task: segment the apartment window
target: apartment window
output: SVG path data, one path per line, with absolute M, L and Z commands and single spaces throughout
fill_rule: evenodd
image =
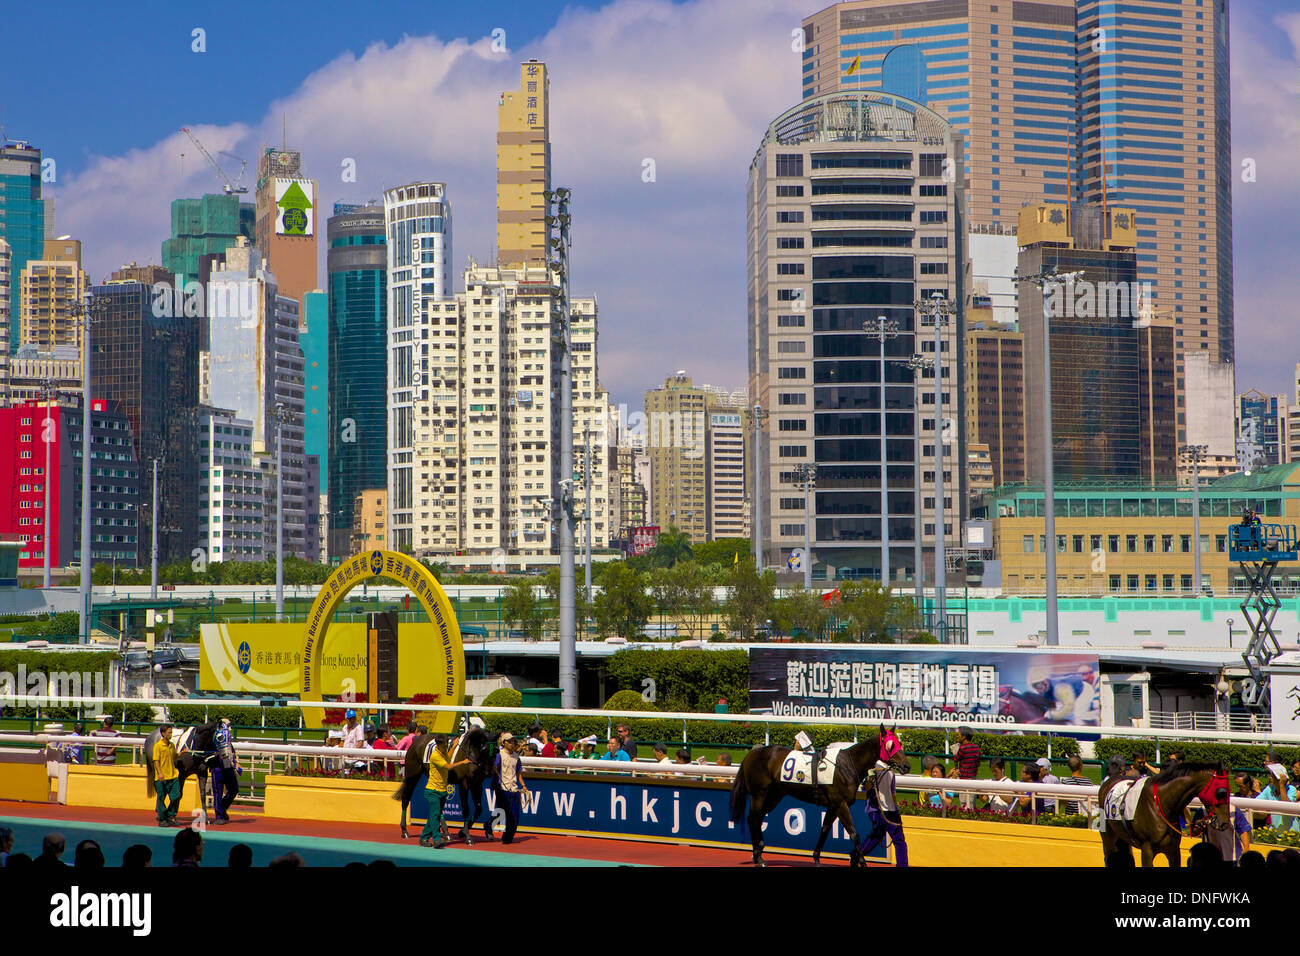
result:
M 1226 550 L 1226 535 L 1216 535 L 1216 553 L 1224 553 Z
M 801 197 L 805 194 L 803 185 L 777 185 L 776 190 L 776 194 L 778 198 Z
M 1098 534 L 1093 535 L 1091 535 L 1090 544 L 1090 548 L 1092 552 L 1102 551 L 1102 536 Z
M 925 249 L 942 249 L 948 247 L 948 240 L 947 236 L 922 236 L 920 239 L 920 248 Z
M 1111 574 L 1109 577 L 1109 590 L 1112 592 L 1118 592 L 1122 586 L 1122 582 L 1121 575 L 1115 574 Z
M 781 510 L 797 510 L 805 506 L 802 498 L 781 498 L 779 506 Z
M 1163 577 L 1163 590 L 1168 591 L 1174 591 L 1174 574 L 1165 574 Z
M 784 354 L 796 354 L 805 353 L 806 349 L 806 343 L 800 339 L 796 341 L 779 341 L 777 351 Z
M 1084 535 L 1073 535 L 1073 552 L 1077 554 L 1082 554 L 1084 551 Z
M 1155 553 L 1155 535 L 1151 534 L 1143 536 L 1144 553 Z
M 782 314 L 777 316 L 777 320 L 778 327 L 801 327 L 805 326 L 805 318 L 803 315 L 791 314 Z
M 805 248 L 805 241 L 803 237 L 777 237 L 777 248 L 782 250 L 791 249 L 801 249 Z
M 940 178 L 944 176 L 946 162 L 949 158 L 941 153 L 939 154 L 922 154 L 919 158 L 919 175 L 924 178 Z
M 1126 553 L 1137 553 L 1137 536 L 1135 535 L 1131 534 L 1126 536 Z
M 1127 577 L 1127 591 L 1135 591 L 1139 590 L 1140 583 L 1138 574 L 1129 574 Z
M 946 210 L 929 210 L 920 212 L 919 221 L 922 224 L 933 224 L 946 223 L 948 220 L 948 214 Z
M 806 445 L 780 445 L 778 451 L 779 457 L 804 457 L 807 453 Z
M 780 419 L 778 423 L 778 431 L 807 431 L 807 424 L 804 419 Z
M 806 405 L 806 395 L 799 393 L 779 393 L 778 398 L 779 405 Z
M 778 370 L 778 379 L 802 379 L 806 378 L 806 369 L 799 367 L 780 367 Z
M 1180 536 L 1180 551 L 1183 553 L 1190 553 L 1191 549 L 1191 536 L 1185 534 Z
M 775 176 L 780 177 L 803 177 L 803 154 L 777 154 L 775 165 Z
M 777 270 L 778 275 L 801 275 L 805 274 L 805 265 L 802 263 L 778 263 Z
M 781 210 L 777 212 L 777 223 L 804 223 L 804 212 L 801 210 Z
M 1057 552 L 1063 554 L 1067 552 L 1067 539 L 1066 535 L 1057 535 Z
M 1108 551 L 1111 553 L 1119 553 L 1119 535 L 1112 534 L 1108 536 Z
M 1032 535 L 1023 535 L 1023 553 L 1030 554 L 1034 553 L 1034 539 Z
M 1157 590 L 1157 575 L 1153 574 L 1147 574 L 1145 577 L 1145 581 L 1146 591 L 1153 592 Z
M 1161 538 L 1162 553 L 1173 553 L 1173 534 L 1164 534 Z
M 1184 591 L 1189 591 L 1193 589 L 1192 579 L 1192 575 L 1188 574 L 1183 574 L 1181 577 L 1181 589 Z
M 804 525 L 802 524 L 781 524 L 779 533 L 783 536 L 795 537 L 804 535 Z
M 946 275 L 948 272 L 948 266 L 947 262 L 922 262 L 920 265 L 920 275 Z

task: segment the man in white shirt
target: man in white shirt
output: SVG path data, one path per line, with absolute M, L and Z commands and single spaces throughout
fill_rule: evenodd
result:
M 1036 763 L 1040 770 L 1038 782 L 1046 784 L 1057 784 L 1060 782 L 1058 777 L 1051 773 L 1051 760 L 1045 756 L 1037 759 Z M 1057 804 L 1056 798 L 1044 798 L 1044 810 L 1048 813 L 1055 813 Z
M 342 747 L 362 749 L 366 748 L 365 729 L 358 721 L 355 709 L 348 709 L 345 713 L 345 724 L 343 730 L 343 740 Z M 364 761 L 359 761 L 354 755 L 349 755 L 344 758 L 344 765 L 349 768 L 364 767 Z

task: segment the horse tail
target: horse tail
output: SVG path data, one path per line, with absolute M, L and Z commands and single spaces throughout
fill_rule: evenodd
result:
M 731 821 L 736 822 L 741 821 L 745 811 L 747 799 L 749 795 L 745 769 L 747 760 L 742 760 L 741 766 L 737 770 L 731 791 L 730 800 Z

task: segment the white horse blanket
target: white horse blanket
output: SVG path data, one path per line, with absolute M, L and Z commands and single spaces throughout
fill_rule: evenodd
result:
M 826 785 L 833 783 L 835 770 L 840 752 L 854 744 L 847 742 L 829 744 L 820 760 L 813 767 L 813 755 L 802 751 L 791 751 L 782 764 L 779 780 L 784 783 L 793 784 Z
M 1121 780 L 1107 793 L 1102 807 L 1101 828 L 1104 829 L 1106 821 L 1131 821 L 1135 818 L 1139 799 L 1146 786 L 1152 778 L 1146 775 L 1135 780 Z

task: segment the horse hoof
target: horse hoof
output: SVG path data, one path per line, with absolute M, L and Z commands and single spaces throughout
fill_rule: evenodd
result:
M 756 860 L 754 865 L 759 868 L 767 868 L 767 863 L 762 860 Z

